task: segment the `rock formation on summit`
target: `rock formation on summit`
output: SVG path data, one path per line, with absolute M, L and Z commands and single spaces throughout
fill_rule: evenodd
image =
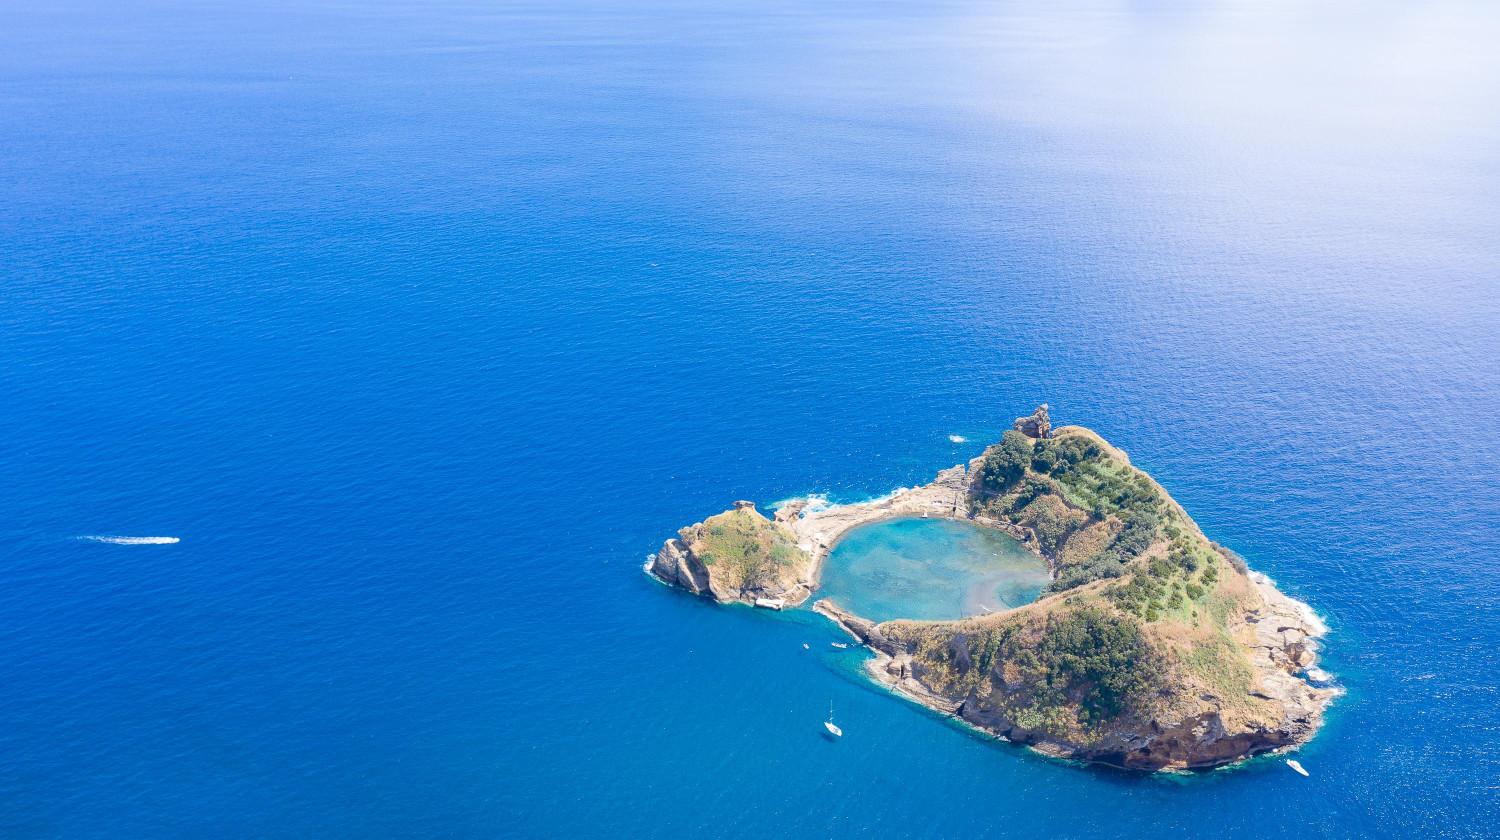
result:
M 1017 418 L 1013 425 L 1014 429 L 1033 439 L 1046 439 L 1051 437 L 1052 429 L 1048 414 L 1048 404 L 1041 404 L 1030 416 Z

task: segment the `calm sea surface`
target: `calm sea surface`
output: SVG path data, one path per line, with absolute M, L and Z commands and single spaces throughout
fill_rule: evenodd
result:
M 716 838 L 1479 838 L 1500 835 L 1500 57 L 1500 6 L 1478 2 L 911 3 L 37 2 L 0 3 L 0 837 L 15 838 L 711 837 Z M 744 498 L 763 503 L 815 491 L 855 500 L 931 479 L 1045 400 L 1058 421 L 1092 426 L 1162 482 L 1206 530 L 1323 614 L 1333 628 L 1324 664 L 1348 689 L 1294 775 L 1278 761 L 1174 780 L 1071 766 L 973 736 L 871 686 L 823 618 L 717 607 L 650 582 L 640 565 L 675 530 Z M 846 734 L 837 744 L 819 737 L 830 701 Z M 116 544 L 82 536 L 177 537 L 177 544 Z

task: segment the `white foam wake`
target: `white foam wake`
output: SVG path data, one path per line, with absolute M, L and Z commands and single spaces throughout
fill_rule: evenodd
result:
M 951 434 L 947 437 L 952 443 L 958 444 L 967 442 L 967 438 L 963 436 L 955 434 Z
M 78 539 L 121 545 L 173 544 L 178 543 L 180 538 L 172 537 L 159 537 L 97 536 L 79 536 Z

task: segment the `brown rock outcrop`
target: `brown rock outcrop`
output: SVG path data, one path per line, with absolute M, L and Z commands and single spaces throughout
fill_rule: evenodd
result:
M 1052 426 L 1049 419 L 1047 404 L 1041 404 L 1030 416 L 1016 418 L 1012 428 L 1033 439 L 1045 439 L 1051 437 Z
M 664 582 L 675 585 L 695 594 L 702 594 L 710 591 L 710 581 L 708 572 L 699 558 L 693 555 L 686 544 L 680 539 L 670 539 L 665 543 L 653 562 L 650 571 Z

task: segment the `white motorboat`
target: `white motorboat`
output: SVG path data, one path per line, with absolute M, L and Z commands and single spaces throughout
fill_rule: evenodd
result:
M 1293 759 L 1287 759 L 1286 764 L 1297 773 L 1305 777 L 1310 775 L 1306 769 L 1297 761 Z
M 848 649 L 848 644 L 844 643 L 836 642 L 831 642 L 832 646 L 837 648 L 844 649 Z

